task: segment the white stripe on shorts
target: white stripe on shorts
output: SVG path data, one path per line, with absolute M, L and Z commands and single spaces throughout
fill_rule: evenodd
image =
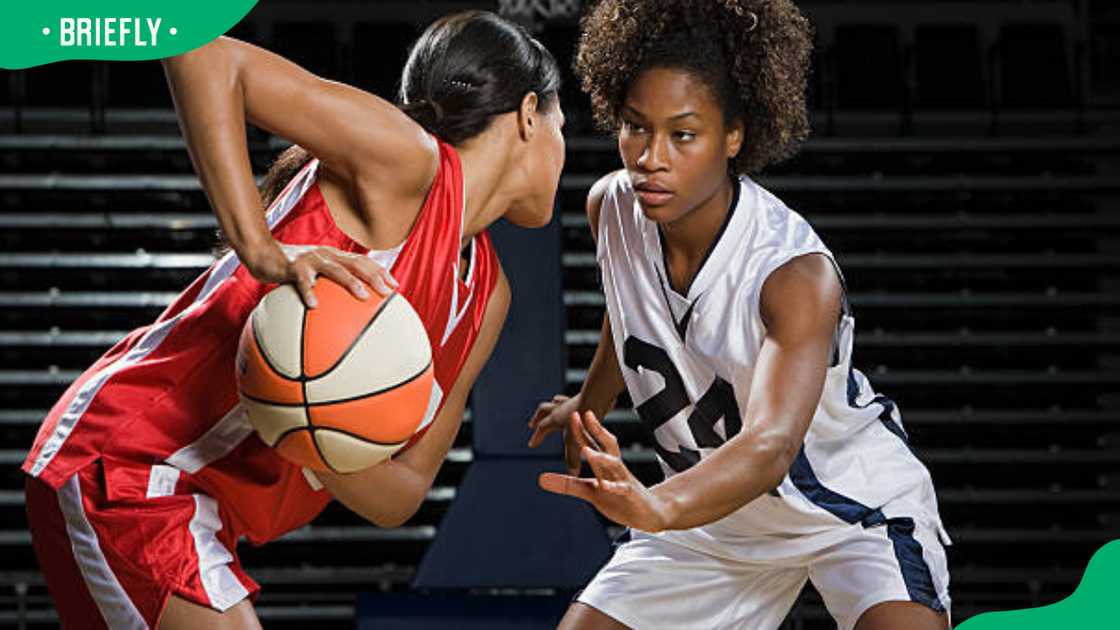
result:
M 175 492 L 175 488 L 180 476 L 180 470 L 174 467 L 156 464 L 152 466 L 149 475 L 148 485 L 146 493 L 146 499 L 157 498 L 172 496 Z
M 248 591 L 229 568 L 228 563 L 233 562 L 233 556 L 217 538 L 215 533 L 223 527 L 218 514 L 217 502 L 212 498 L 204 495 L 194 494 L 196 509 L 189 526 L 198 559 L 198 571 L 202 585 L 213 607 L 223 612 L 248 596 Z
M 76 563 L 89 591 L 107 626 L 112 629 L 147 629 L 146 623 L 110 568 L 100 547 L 97 536 L 87 518 L 83 507 L 78 475 L 72 475 L 58 490 L 59 504 L 65 519 L 68 534 Z

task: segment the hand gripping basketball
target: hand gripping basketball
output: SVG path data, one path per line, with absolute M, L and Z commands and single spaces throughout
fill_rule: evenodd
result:
M 319 276 L 327 277 L 346 288 L 358 299 L 364 300 L 370 297 L 365 285 L 372 286 L 377 293 L 383 296 L 387 295 L 397 288 L 398 283 L 386 269 L 364 255 L 345 252 L 332 247 L 276 243 L 277 247 L 255 264 L 250 265 L 250 271 L 259 280 L 281 284 L 290 283 L 295 287 L 303 303 L 309 308 L 315 308 L 318 302 L 312 290 Z

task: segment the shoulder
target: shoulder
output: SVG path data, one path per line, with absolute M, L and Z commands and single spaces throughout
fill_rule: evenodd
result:
M 813 252 L 794 257 L 779 266 L 764 279 L 759 304 L 759 312 L 767 328 L 779 327 L 789 329 L 814 328 L 823 322 L 833 326 L 841 314 L 843 293 L 843 287 L 834 264 L 827 254 L 820 252 Z
M 816 269 L 825 279 L 835 279 L 838 271 L 832 261 L 832 253 L 808 220 L 787 205 L 779 198 L 748 178 L 743 178 L 743 196 L 750 209 L 750 238 L 744 240 L 743 246 L 747 260 L 743 266 L 754 280 L 753 285 L 757 293 L 772 281 L 779 287 L 791 277 L 802 277 Z
M 360 160 L 362 176 L 379 179 L 391 185 L 395 184 L 425 190 L 440 162 L 441 155 L 440 142 L 422 126 L 394 106 L 385 107 L 383 128 L 377 137 L 376 146 L 364 145 L 364 150 L 353 156 Z
M 357 186 L 364 198 L 383 200 L 387 194 L 394 198 L 405 200 L 423 199 L 435 183 L 444 161 L 439 141 L 421 127 L 406 117 L 397 131 L 387 143 L 392 145 L 395 159 L 392 163 L 371 159 L 361 161 L 361 166 L 356 167 Z
M 405 177 L 408 186 L 411 190 L 427 193 L 433 182 L 443 162 L 443 158 L 440 141 L 409 118 L 407 124 L 401 123 L 406 127 L 402 131 L 406 136 L 406 145 L 409 149 L 408 158 L 410 162 L 407 166 L 403 165 L 399 167 L 410 175 Z
M 599 221 L 604 198 L 608 195 L 608 190 L 620 184 L 619 180 L 625 178 L 625 173 L 622 169 L 607 174 L 598 179 L 589 190 L 586 203 L 586 211 L 593 238 L 597 238 Z
M 779 197 L 748 177 L 742 177 L 743 195 L 753 200 L 752 205 L 756 207 L 756 214 L 761 220 L 757 222 L 763 238 L 776 239 L 775 244 L 798 248 L 808 246 L 818 247 L 823 245 L 811 224 L 798 212 L 790 207 Z

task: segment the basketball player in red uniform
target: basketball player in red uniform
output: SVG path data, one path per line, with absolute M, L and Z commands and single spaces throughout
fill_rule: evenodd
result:
M 235 549 L 240 536 L 260 545 L 310 522 L 333 498 L 379 526 L 399 526 L 419 508 L 457 432 L 469 390 L 496 342 L 509 303 L 509 288 L 485 228 L 500 217 L 529 228 L 548 224 L 564 158 L 557 66 L 551 55 L 521 29 L 488 12 L 468 12 L 445 17 L 429 27 L 412 50 L 403 73 L 399 107 L 358 89 L 318 78 L 273 53 L 225 38 L 164 63 L 192 160 L 232 249 L 179 295 L 155 323 L 130 333 L 76 380 L 46 417 L 25 462 L 27 503 L 34 548 L 65 628 L 258 628 L 252 600 L 260 589 L 241 567 Z M 388 462 L 349 476 L 310 472 L 280 458 L 253 433 L 238 402 L 233 372 L 238 335 L 251 310 L 276 283 L 295 282 L 310 307 L 315 274 L 328 275 L 363 297 L 366 281 L 383 294 L 395 287 L 421 315 L 432 346 L 436 380 L 425 437 Z M 265 194 L 266 214 L 253 180 L 245 141 L 245 120 L 296 143 L 276 165 Z

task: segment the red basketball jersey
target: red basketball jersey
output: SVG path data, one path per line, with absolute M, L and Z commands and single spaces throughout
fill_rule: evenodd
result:
M 310 522 L 331 499 L 313 476 L 278 456 L 257 437 L 240 406 L 234 375 L 236 349 L 241 328 L 261 298 L 276 285 L 257 282 L 232 252 L 219 260 L 182 292 L 154 323 L 134 331 L 107 352 L 69 387 L 44 420 L 22 469 L 57 489 L 77 470 L 101 457 L 108 496 L 141 493 L 154 482 L 201 488 L 220 502 L 223 521 L 258 544 Z M 460 263 L 465 189 L 458 155 L 450 145 L 439 141 L 439 165 L 428 196 L 406 241 L 391 251 L 370 251 L 349 238 L 334 223 L 316 181 L 318 162 L 313 160 L 292 180 L 268 210 L 268 222 L 276 240 L 290 244 L 326 245 L 367 255 L 390 270 L 399 283 L 399 290 L 422 318 L 432 346 L 435 383 L 424 427 L 442 406 L 444 392 L 450 391 L 479 333 L 485 309 L 499 276 L 499 263 L 486 231 L 471 240 L 465 277 Z M 149 472 L 157 462 L 173 474 L 158 481 Z

